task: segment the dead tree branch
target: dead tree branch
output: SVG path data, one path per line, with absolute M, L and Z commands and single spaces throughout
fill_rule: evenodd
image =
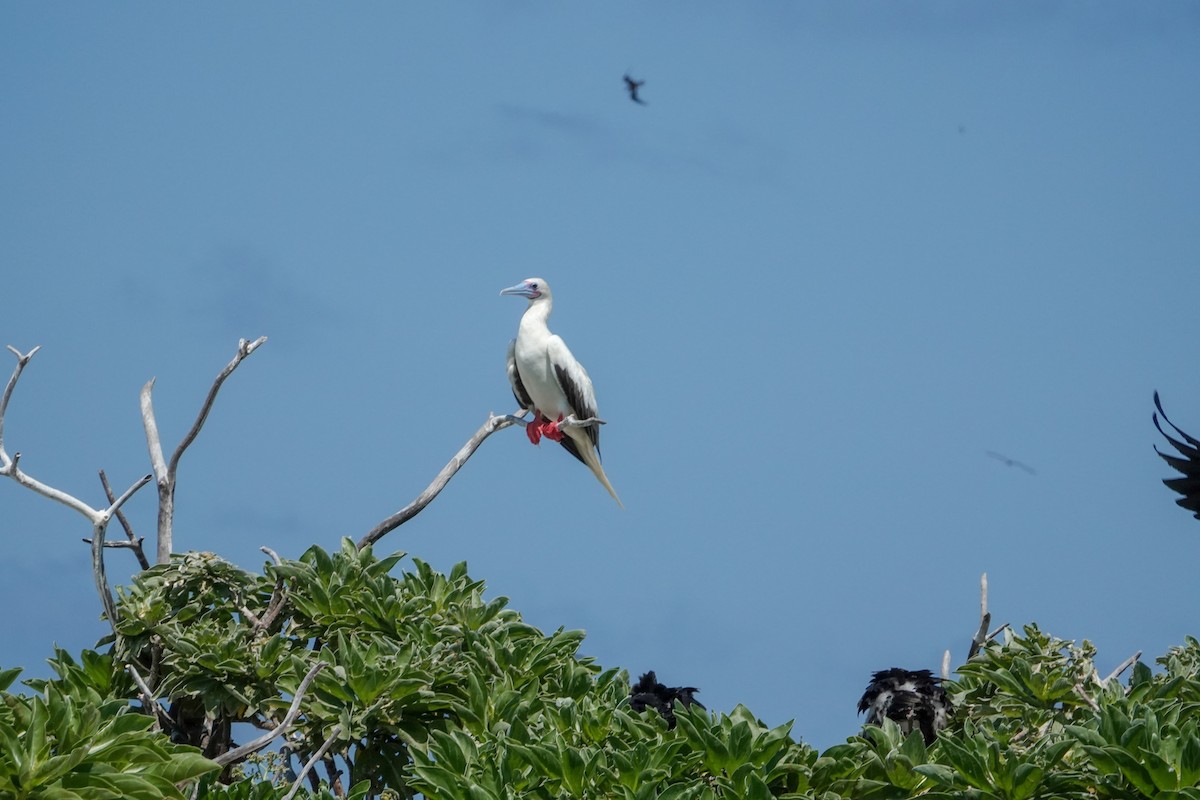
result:
M 158 534 L 156 561 L 161 564 L 168 561 L 173 550 L 173 535 L 174 495 L 179 461 L 186 450 L 197 437 L 209 414 L 224 382 L 243 361 L 268 339 L 265 335 L 252 342 L 244 339 L 240 340 L 235 356 L 218 375 L 214 381 L 195 421 L 172 455 L 169 462 L 165 459 L 153 409 L 152 394 L 155 378 L 148 381 L 140 392 L 140 404 L 150 457 L 159 495 Z
M 979 627 L 970 644 L 967 659 L 968 661 L 978 653 L 987 640 L 988 628 L 992 617 L 988 609 L 988 589 L 987 574 L 983 573 L 981 577 L 981 614 Z
M 490 414 L 488 419 L 443 468 L 434 479 L 418 497 L 402 509 L 384 520 L 359 540 L 357 546 L 360 550 L 373 544 L 385 535 L 417 515 L 439 494 L 449 481 L 474 453 L 486 438 L 495 432 L 511 426 L 526 423 L 521 418 L 525 412 L 518 415 L 495 416 Z
M 222 766 L 234 763 L 262 749 L 289 730 L 300 712 L 300 707 L 306 692 L 318 672 L 325 666 L 325 662 L 317 662 L 307 673 L 298 687 L 288 710 L 282 721 L 273 729 L 242 746 L 228 751 L 213 758 L 214 762 Z
M 1119 677 L 1124 671 L 1132 666 L 1139 661 L 1142 654 L 1141 649 L 1120 664 L 1106 677 L 1101 681 L 1101 685 L 1105 686 L 1111 681 Z
M 161 731 L 170 729 L 173 724 L 171 719 L 161 706 L 145 681 L 132 663 L 127 663 L 126 667 L 142 694 L 143 707 L 154 714 L 157 729 Z
M 36 347 L 27 354 L 23 354 L 11 346 L 7 348 L 17 356 L 17 363 L 0 400 L 0 476 L 10 477 L 19 484 L 71 508 L 88 519 L 92 527 L 91 547 L 94 577 L 106 617 L 111 625 L 116 625 L 116 616 L 114 602 L 107 583 L 103 559 L 104 539 L 108 524 L 130 497 L 153 477 L 148 474 L 137 481 L 119 497 L 113 499 L 111 489 L 105 489 L 110 503 L 105 509 L 96 509 L 74 496 L 34 479 L 19 468 L 20 452 L 9 456 L 5 447 L 3 437 L 3 426 L 7 408 L 18 380 L 26 364 L 40 348 Z
M 284 796 L 283 800 L 292 800 L 298 791 L 305 777 L 324 756 L 340 736 L 342 732 L 341 724 L 334 726 L 329 736 L 317 751 L 308 760 L 297 777 L 290 791 Z
M 128 520 L 122 511 L 118 509 L 115 513 L 116 517 L 127 537 L 128 542 L 106 542 L 104 546 L 115 547 L 126 547 L 133 550 L 142 570 L 149 569 L 150 565 L 144 553 L 143 545 L 144 539 L 136 537 Z M 102 468 L 99 475 L 106 497 L 110 504 L 115 503 L 116 499 L 105 472 Z
M 253 624 L 257 630 L 268 630 L 282 612 L 285 604 L 286 597 L 284 577 L 280 576 L 276 581 L 272 593 L 262 617 L 254 620 Z M 269 556 L 277 567 L 281 565 L 282 561 L 276 552 L 268 547 L 264 546 L 259 549 Z
M 108 524 L 112 517 L 133 494 L 152 479 L 152 475 L 147 474 L 137 481 L 120 497 L 115 500 L 93 523 L 93 534 L 91 543 L 93 571 L 97 589 L 109 623 L 115 628 L 117 620 L 115 605 L 107 581 L 103 557 L 104 539 Z

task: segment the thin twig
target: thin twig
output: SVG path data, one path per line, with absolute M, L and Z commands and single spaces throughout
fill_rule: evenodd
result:
M 5 416 L 8 405 L 16 384 L 25 366 L 40 349 L 40 345 L 36 346 L 25 355 L 11 345 L 7 345 L 7 349 L 17 357 L 17 364 L 7 384 L 3 395 L 0 399 L 0 465 L 4 464 L 3 425 Z
M 124 513 L 118 509 L 114 514 L 121 525 L 128 539 L 128 543 L 110 542 L 105 543 L 108 547 L 126 546 L 133 550 L 142 570 L 149 569 L 150 565 L 144 553 L 143 544 L 144 539 L 136 537 L 128 520 Z M 101 468 L 99 475 L 106 497 L 110 504 L 115 503 L 116 499 L 108 480 L 105 471 Z
M 237 353 L 216 378 L 192 427 L 180 443 L 172 456 L 167 468 L 168 476 L 173 480 L 176 474 L 181 456 L 197 437 L 213 406 L 218 393 L 224 382 L 240 363 L 267 341 L 267 336 L 262 336 L 251 343 L 244 339 L 240 340 Z
M 1139 661 L 1142 654 L 1141 649 L 1120 664 L 1105 678 L 1101 682 L 1102 686 L 1107 685 L 1111 680 L 1115 679 L 1119 676 L 1127 669 Z
M 407 506 L 384 520 L 359 540 L 357 546 L 360 550 L 373 544 L 385 535 L 417 515 L 436 497 L 449 481 L 474 453 L 486 438 L 497 431 L 514 425 L 525 424 L 521 418 L 522 414 L 502 416 L 490 415 L 488 419 L 446 465 L 420 495 Z
M 243 339 L 239 340 L 237 353 L 215 379 L 193 425 L 173 453 L 168 463 L 165 458 L 153 408 L 152 393 L 155 379 L 148 381 L 140 392 L 140 404 L 144 427 L 152 466 L 157 483 L 159 496 L 158 537 L 156 552 L 157 564 L 169 561 L 173 548 L 174 496 L 178 466 L 182 455 L 197 437 L 212 408 L 218 393 L 224 382 L 242 361 L 268 340 L 263 336 L 252 342 Z
M 242 746 L 228 751 L 213 758 L 214 762 L 222 766 L 235 762 L 260 750 L 287 732 L 300 712 L 300 705 L 309 686 L 319 671 L 325 666 L 325 662 L 318 661 L 307 673 L 297 689 L 290 707 L 282 721 L 273 729 Z
M 334 726 L 329 736 L 321 746 L 316 753 L 314 753 L 306 763 L 297 777 L 290 791 L 284 796 L 283 800 L 292 800 L 299 790 L 301 784 L 305 777 L 313 768 L 316 764 L 332 746 L 342 733 L 341 724 Z
M 1010 628 L 1010 623 L 1004 623 L 989 634 L 988 633 L 987 640 L 989 642 L 995 640 L 999 635 Z

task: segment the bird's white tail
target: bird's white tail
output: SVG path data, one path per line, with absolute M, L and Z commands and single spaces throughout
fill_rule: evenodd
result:
M 600 462 L 598 454 L 594 447 L 588 442 L 586 446 L 576 445 L 579 451 L 582 459 L 595 476 L 602 484 L 622 509 L 625 508 L 608 479 Z

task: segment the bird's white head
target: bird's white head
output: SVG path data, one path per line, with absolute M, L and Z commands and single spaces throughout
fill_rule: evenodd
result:
M 517 296 L 527 298 L 531 303 L 541 298 L 550 299 L 551 293 L 548 285 L 542 278 L 529 278 L 514 286 L 501 290 L 500 295 Z

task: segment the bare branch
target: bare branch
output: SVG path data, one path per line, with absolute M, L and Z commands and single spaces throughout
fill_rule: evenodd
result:
M 169 478 L 173 480 L 177 471 L 179 461 L 183 453 L 192 443 L 198 435 L 212 408 L 218 393 L 224 382 L 240 364 L 244 360 L 260 346 L 267 341 L 267 336 L 262 336 L 253 342 L 249 342 L 245 339 L 239 340 L 237 353 L 216 378 L 192 427 L 182 440 L 172 456 L 167 471 Z
M 994 640 L 1002 633 L 1010 628 L 1010 623 L 1004 623 L 996 629 L 989 634 L 988 633 L 987 640 L 989 642 Z
M 284 796 L 283 800 L 292 800 L 298 791 L 304 778 L 323 757 L 341 735 L 342 731 L 341 724 L 334 726 L 329 736 L 318 750 L 305 764 L 288 794 Z
M 981 577 L 981 615 L 979 627 L 970 644 L 967 659 L 968 661 L 977 654 L 985 642 L 992 615 L 988 611 L 988 589 L 987 574 L 983 573 Z
M 360 550 L 371 545 L 388 533 L 417 515 L 439 494 L 449 481 L 474 453 L 486 438 L 497 431 L 515 425 L 527 424 L 521 419 L 523 412 L 519 415 L 496 416 L 490 414 L 488 419 L 446 465 L 420 495 L 408 505 L 381 522 L 361 539 L 357 545 Z M 590 419 L 587 424 L 595 424 Z
M 325 666 L 325 662 L 319 661 L 310 669 L 301 682 L 297 689 L 292 702 L 283 720 L 273 729 L 242 746 L 228 751 L 213 758 L 214 762 L 222 766 L 238 761 L 262 749 L 280 736 L 284 735 L 294 722 L 300 711 L 300 706 L 307 690 L 318 672 Z
M 156 379 L 152 377 L 143 387 L 140 393 L 140 407 L 153 471 L 157 480 L 161 484 L 167 480 L 167 469 L 153 408 L 152 392 Z
M 4 450 L 3 437 L 3 424 L 8 405 L 16 384 L 25 366 L 41 347 L 36 345 L 28 354 L 23 354 L 11 345 L 7 345 L 7 349 L 17 357 L 17 363 L 0 400 L 0 466 L 6 465 L 8 460 Z
M 169 462 L 165 461 L 152 403 L 153 378 L 144 386 L 141 393 L 141 408 L 150 456 L 159 494 L 158 535 L 156 560 L 159 564 L 168 561 L 173 550 L 173 529 L 174 495 L 178 465 L 183 454 L 197 437 L 209 414 L 224 382 L 243 361 L 268 339 L 265 335 L 251 342 L 244 339 L 239 340 L 237 353 L 215 379 L 193 425 L 173 453 Z
M 156 721 L 157 730 L 165 730 L 174 726 L 168 714 L 164 711 L 145 681 L 132 663 L 127 663 L 126 667 L 142 694 L 143 705 L 154 714 Z
M 943 680 L 948 680 L 950 676 L 951 662 L 951 653 L 948 648 L 944 653 L 941 666 L 941 676 Z
M 1142 654 L 1140 649 L 1119 665 L 1105 678 L 1101 681 L 1101 685 L 1105 686 L 1111 681 L 1117 678 L 1127 669 L 1139 661 Z
M 106 577 L 103 556 L 104 538 L 107 525 L 107 521 L 95 523 L 91 545 L 93 572 L 97 590 L 103 607 L 106 619 L 115 632 L 117 619 L 114 601 L 111 594 Z
M 103 556 L 104 540 L 108 524 L 112 517 L 133 494 L 152 479 L 153 475 L 147 474 L 137 481 L 104 511 L 99 513 L 93 521 L 93 534 L 91 543 L 92 553 L 93 572 L 96 585 L 109 624 L 115 629 L 117 618 L 115 606 L 107 581 Z
M 149 569 L 150 565 L 144 553 L 143 544 L 143 539 L 136 537 L 128 520 L 122 511 L 115 509 L 115 515 L 127 536 L 128 542 L 106 542 L 104 546 L 115 547 L 127 547 L 133 550 L 140 566 L 144 570 Z M 116 498 L 109 483 L 105 471 L 101 468 L 99 475 L 107 499 L 111 505 L 116 502 Z
M 103 521 L 107 524 L 133 494 L 153 479 L 153 474 L 147 474 L 138 480 L 118 498 L 102 513 L 103 517 Z
M 277 567 L 282 565 L 282 560 L 278 554 L 272 548 L 265 546 L 260 547 L 260 551 L 269 556 Z
M 39 481 L 21 470 L 19 464 L 21 453 L 15 453 L 10 458 L 3 444 L 3 431 L 4 415 L 18 379 L 26 364 L 40 348 L 36 347 L 27 354 L 22 354 L 10 345 L 8 349 L 17 356 L 18 363 L 7 385 L 3 396 L 0 400 L 0 476 L 10 477 L 19 484 L 68 507 L 86 517 L 95 529 L 97 525 L 106 525 L 113 514 L 143 482 L 135 485 L 121 498 L 106 510 L 97 510 L 74 496 Z
M 1095 700 L 1089 695 L 1081 684 L 1076 684 L 1074 687 L 1076 694 L 1088 705 L 1095 711 L 1099 711 L 1099 706 Z

